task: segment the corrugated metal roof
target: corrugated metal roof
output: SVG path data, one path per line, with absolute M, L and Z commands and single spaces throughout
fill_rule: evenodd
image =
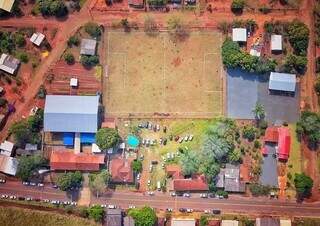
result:
M 49 132 L 72 132 L 93 133 L 97 133 L 98 123 L 98 114 L 99 96 L 78 96 L 56 95 L 47 95 L 46 97 L 44 115 L 44 131 Z
M 195 226 L 196 224 L 196 223 L 195 219 L 187 218 L 173 218 L 172 217 L 171 226 Z
M 96 42 L 97 44 L 96 40 L 90 39 L 82 39 L 81 41 L 81 45 L 80 54 L 87 55 L 95 55 L 96 51 Z
M 295 74 L 279 73 L 275 72 L 271 72 L 270 76 L 269 85 L 269 89 L 273 90 L 284 91 L 294 92 L 296 88 L 296 76 Z
M 232 31 L 232 40 L 238 42 L 246 42 L 247 40 L 247 32 L 246 28 L 233 28 Z
M 280 35 L 271 35 L 271 50 L 282 50 L 282 36 Z

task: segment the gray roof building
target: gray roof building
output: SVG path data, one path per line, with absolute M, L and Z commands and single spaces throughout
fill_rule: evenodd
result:
M 238 165 L 226 164 L 226 166 L 224 169 L 220 169 L 220 172 L 216 178 L 215 183 L 216 183 L 216 187 L 220 188 L 224 188 L 225 191 L 230 192 L 244 192 L 245 190 L 245 184 L 244 182 L 240 180 L 240 168 Z
M 67 132 L 90 133 L 96 133 L 98 128 L 98 116 L 99 96 L 79 96 L 57 95 L 47 95 L 46 97 L 44 113 L 44 132 Z
M 133 218 L 131 216 L 127 216 L 123 218 L 125 219 L 124 220 L 123 225 L 126 226 L 135 226 L 135 222 Z
M 105 225 L 108 226 L 121 226 L 122 224 L 122 213 L 121 209 L 108 209 L 106 210 L 105 219 Z
M 283 73 L 271 72 L 270 75 L 269 86 L 269 90 L 282 91 L 291 92 L 295 92 L 296 88 L 296 75 L 294 74 Z
M 81 45 L 80 54 L 85 55 L 90 55 L 92 56 L 96 54 L 96 49 L 97 41 L 92 39 L 82 39 L 81 41 Z
M 271 35 L 271 50 L 274 51 L 281 51 L 282 49 L 282 35 Z
M 6 55 L 8 54 L 3 53 L 0 58 L 0 69 L 10 74 L 14 74 L 17 70 L 20 64 L 20 61 L 12 56 Z
M 246 42 L 247 40 L 247 32 L 246 28 L 233 28 L 232 31 L 232 40 L 236 42 Z
M 280 226 L 280 220 L 277 218 L 266 217 L 262 218 L 256 218 L 256 226 Z

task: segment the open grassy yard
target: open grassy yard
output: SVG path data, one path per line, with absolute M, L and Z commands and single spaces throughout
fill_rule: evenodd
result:
M 220 55 L 220 48 L 222 40 L 221 34 L 213 32 L 191 32 L 188 38 L 182 42 L 173 42 L 168 33 L 162 32 L 155 37 L 149 37 L 143 32 L 106 32 L 105 37 L 107 47 L 107 78 L 104 83 L 104 103 L 106 107 L 108 115 L 122 117 L 150 117 L 158 115 L 160 113 L 166 113 L 169 117 L 198 118 L 206 118 L 223 115 L 223 94 L 222 65 Z
M 296 130 L 296 126 L 295 124 L 291 124 L 289 125 L 291 137 L 291 149 L 290 156 L 288 162 L 288 172 L 290 172 L 293 177 L 295 173 L 301 173 L 302 171 L 302 163 L 301 152 L 300 143 L 297 138 L 295 130 Z
M 91 221 L 84 219 L 68 215 L 68 216 L 53 213 L 38 211 L 24 209 L 18 208 L 5 207 L 0 207 L 0 225 L 3 226 L 45 226 L 43 225 L 50 226 L 96 226 L 100 225 Z

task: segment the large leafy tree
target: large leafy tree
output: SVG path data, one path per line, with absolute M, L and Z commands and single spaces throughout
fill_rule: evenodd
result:
M 91 190 L 96 193 L 97 197 L 98 197 L 100 193 L 103 193 L 108 185 L 108 183 L 110 179 L 110 175 L 108 171 L 104 170 L 97 174 L 93 174 L 95 173 L 89 175 L 89 185 Z
M 37 155 L 27 156 L 23 156 L 19 158 L 19 162 L 17 170 L 17 176 L 23 181 L 28 181 L 36 170 L 42 166 L 45 166 L 47 163 L 45 159 L 40 155 L 36 154 Z
M 146 206 L 141 208 L 130 209 L 128 213 L 135 221 L 135 226 L 151 226 L 155 225 L 157 219 L 155 211 L 151 208 Z
M 180 160 L 180 164 L 182 169 L 182 173 L 185 175 L 191 175 L 197 172 L 199 168 L 200 163 L 199 158 L 197 153 L 193 151 L 185 151 L 181 156 Z
M 309 30 L 307 26 L 302 22 L 298 20 L 293 20 L 288 26 L 287 30 L 288 30 L 289 41 L 294 50 L 297 55 L 306 55 L 307 53 L 309 38 Z
M 315 147 L 319 144 L 320 140 L 320 115 L 316 113 L 308 111 L 304 111 L 301 113 L 301 117 L 297 124 L 296 133 L 297 131 L 298 135 L 303 135 L 307 137 L 310 144 L 310 145 Z
M 313 186 L 313 180 L 308 176 L 303 173 L 299 174 L 296 173 L 295 175 L 294 182 L 296 190 L 298 195 L 298 199 L 302 199 L 310 196 L 311 194 L 311 190 Z
M 96 142 L 100 149 L 105 150 L 106 150 L 112 147 L 117 144 L 120 140 L 120 137 L 116 129 L 108 128 L 101 128 L 96 134 Z
M 57 184 L 61 190 L 66 191 L 79 188 L 80 187 L 83 180 L 83 176 L 82 176 L 81 172 L 77 171 L 75 172 L 70 172 L 59 175 L 57 180 Z
M 104 212 L 105 214 L 103 207 L 102 207 L 98 205 L 95 205 L 87 209 L 87 211 L 89 218 L 90 218 L 96 221 L 97 222 L 102 222 L 104 217 Z
M 87 23 L 86 23 L 84 27 L 86 32 L 91 36 L 97 38 L 101 36 L 102 32 L 102 31 L 99 25 L 93 22 L 89 22 Z
M 137 173 L 141 172 L 142 170 L 142 166 L 143 168 L 142 163 L 141 161 L 136 159 L 136 160 L 133 161 L 131 165 L 133 171 Z

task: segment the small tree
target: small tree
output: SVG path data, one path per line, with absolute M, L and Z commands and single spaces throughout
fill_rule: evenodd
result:
M 110 179 L 110 175 L 108 171 L 104 170 L 97 174 L 90 174 L 89 177 L 89 185 L 91 190 L 96 193 L 97 197 L 98 197 L 100 193 L 103 193 L 108 185 L 108 183 Z
M 151 208 L 146 206 L 145 207 L 132 209 L 129 210 L 128 215 L 132 217 L 135 221 L 135 225 L 144 226 L 150 226 L 155 225 L 157 218 L 155 211 Z
M 253 110 L 252 111 L 254 114 L 257 122 L 257 126 L 259 126 L 259 125 L 262 119 L 263 120 L 265 117 L 265 111 L 264 107 L 261 103 L 257 102 L 256 103 L 256 104 Z
M 98 56 L 92 56 L 82 55 L 80 61 L 84 67 L 90 68 L 98 64 L 99 63 L 99 59 Z
M 231 8 L 232 12 L 237 13 L 242 13 L 245 5 L 245 0 L 233 0 L 231 6 Z
M 66 53 L 64 56 L 64 61 L 65 59 L 66 63 L 70 65 L 75 63 L 75 59 L 73 54 L 71 53 Z
M 298 200 L 303 200 L 303 199 L 308 197 L 311 195 L 311 191 L 313 186 L 313 180 L 308 176 L 303 173 L 299 174 L 296 173 L 294 178 L 294 182 L 295 186 L 297 192 Z
M 102 32 L 102 31 L 98 24 L 97 24 L 93 22 L 90 22 L 86 23 L 84 27 L 86 32 L 91 36 L 97 38 L 101 36 Z
M 156 22 L 154 18 L 148 15 L 148 16 L 145 17 L 144 24 L 144 30 L 147 35 L 152 36 L 156 35 L 158 31 L 158 27 Z
M 93 206 L 87 209 L 88 215 L 90 219 L 92 219 L 97 222 L 102 222 L 104 218 L 104 212 L 105 214 L 103 207 L 96 205 L 94 206 Z
M 208 216 L 206 216 L 202 215 L 200 218 L 200 226 L 207 226 L 209 221 L 208 220 Z
M 28 63 L 29 59 L 28 54 L 25 52 L 18 52 L 17 56 L 20 61 L 24 63 Z
M 16 33 L 14 37 L 15 44 L 19 47 L 24 47 L 26 43 L 25 39 L 23 34 L 19 33 Z
M 241 159 L 241 151 L 238 149 L 234 149 L 233 151 L 229 153 L 228 158 L 231 163 L 239 163 Z
M 69 38 L 67 43 L 69 47 L 72 47 L 73 45 L 78 46 L 80 42 L 79 37 L 75 35 L 73 36 L 72 36 Z
M 219 22 L 218 27 L 219 30 L 224 34 L 228 34 L 229 29 L 230 25 L 227 21 L 221 21 L 223 22 Z
M 174 42 L 175 41 L 184 41 L 189 35 L 186 29 L 186 27 L 184 23 L 183 23 L 179 17 L 173 16 L 167 21 L 169 32 Z
M 243 131 L 243 137 L 247 139 L 249 141 L 253 141 L 255 139 L 256 133 L 256 128 L 255 128 L 252 126 L 246 125 L 248 126 L 244 126 Z
M 101 128 L 96 134 L 96 142 L 100 149 L 102 150 L 106 150 L 112 147 L 117 144 L 120 140 L 120 137 L 117 130 L 116 129 L 106 128 Z
M 73 190 L 71 189 L 76 189 L 80 187 L 83 180 L 82 174 L 78 171 L 74 172 L 69 172 L 58 176 L 57 183 L 57 184 L 61 190 L 66 191 Z
M 137 173 L 141 172 L 142 170 L 142 163 L 141 161 L 136 159 L 136 160 L 133 161 L 131 165 L 133 171 Z

